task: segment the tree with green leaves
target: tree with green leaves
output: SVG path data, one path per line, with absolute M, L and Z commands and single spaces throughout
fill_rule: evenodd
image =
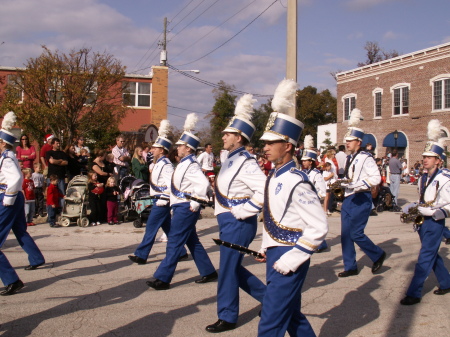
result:
M 218 84 L 219 88 L 213 89 L 214 99 L 215 97 L 215 103 L 213 107 L 209 116 L 211 116 L 210 124 L 211 128 L 211 141 L 215 154 L 218 150 L 223 148 L 222 136 L 222 132 L 226 127 L 231 119 L 234 115 L 235 103 L 237 96 L 231 94 L 231 90 L 233 90 L 235 86 L 230 86 L 221 80 Z
M 86 48 L 71 51 L 67 54 L 57 51 L 53 52 L 43 45 L 43 52 L 39 57 L 28 59 L 24 69 L 19 71 L 8 86 L 0 109 L 3 114 L 12 109 L 16 113 L 19 125 L 30 135 L 37 140 L 43 139 L 45 134 L 51 133 L 62 139 L 65 146 L 80 134 L 97 143 L 95 146 L 107 144 L 117 135 L 119 122 L 126 115 L 126 108 L 122 103 L 122 83 L 125 73 L 125 69 L 121 62 L 108 53 L 98 53 Z

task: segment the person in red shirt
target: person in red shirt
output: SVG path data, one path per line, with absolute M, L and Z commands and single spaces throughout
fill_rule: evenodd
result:
M 58 186 L 59 179 L 56 175 L 52 175 L 48 178 L 50 178 L 50 183 L 47 189 L 47 210 L 48 220 L 50 227 L 60 227 L 59 224 L 56 224 L 56 215 L 61 212 L 61 208 L 59 207 L 61 198 L 64 198 L 64 195 L 59 191 Z
M 22 170 L 24 178 L 22 185 L 22 189 L 24 193 L 25 199 L 25 214 L 27 226 L 34 226 L 33 218 L 35 211 L 35 204 L 34 183 L 31 177 L 32 173 L 30 168 L 26 168 Z
M 49 134 L 45 136 L 45 140 L 46 142 L 42 147 L 40 151 L 40 155 L 39 156 L 44 172 L 45 177 L 47 175 L 46 170 L 47 172 L 48 162 L 46 159 L 46 155 L 47 151 L 52 150 L 53 147 L 52 146 L 50 143 L 51 139 L 53 139 L 55 135 Z

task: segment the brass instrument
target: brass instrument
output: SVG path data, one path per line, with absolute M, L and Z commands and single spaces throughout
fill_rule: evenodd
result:
M 422 225 L 424 221 L 424 216 L 419 213 L 418 208 L 419 207 L 430 207 L 432 206 L 427 204 L 429 203 L 425 203 L 423 204 L 417 204 L 416 206 L 410 207 L 407 213 L 402 213 L 400 216 L 400 221 L 403 223 L 408 223 L 413 222 L 414 227 Z
M 344 197 L 345 191 L 345 189 L 346 188 L 342 187 L 343 182 L 344 184 L 348 184 L 352 182 L 352 179 L 339 179 L 341 180 L 336 180 L 335 182 L 328 185 L 328 187 L 333 193 L 335 197 L 338 201 L 342 201 Z

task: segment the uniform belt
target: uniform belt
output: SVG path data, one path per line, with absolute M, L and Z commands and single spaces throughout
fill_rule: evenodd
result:
M 218 188 L 216 183 L 215 189 L 216 195 L 216 199 L 221 206 L 225 208 L 230 209 L 234 206 L 235 206 L 246 203 L 250 198 L 251 197 L 233 198 L 228 198 L 221 193 Z

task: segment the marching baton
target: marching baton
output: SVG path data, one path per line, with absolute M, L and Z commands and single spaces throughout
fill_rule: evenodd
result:
M 195 197 L 192 196 L 188 194 L 185 194 L 185 198 L 189 200 L 195 201 L 202 205 L 206 207 L 207 206 L 212 207 L 213 203 L 212 201 L 207 201 L 209 200 L 202 199 Z
M 229 248 L 236 250 L 243 254 L 246 254 L 251 255 L 257 258 L 263 259 L 265 257 L 257 251 L 251 250 L 243 246 L 231 243 L 218 239 L 213 239 L 214 242 L 218 245 L 222 245 Z

